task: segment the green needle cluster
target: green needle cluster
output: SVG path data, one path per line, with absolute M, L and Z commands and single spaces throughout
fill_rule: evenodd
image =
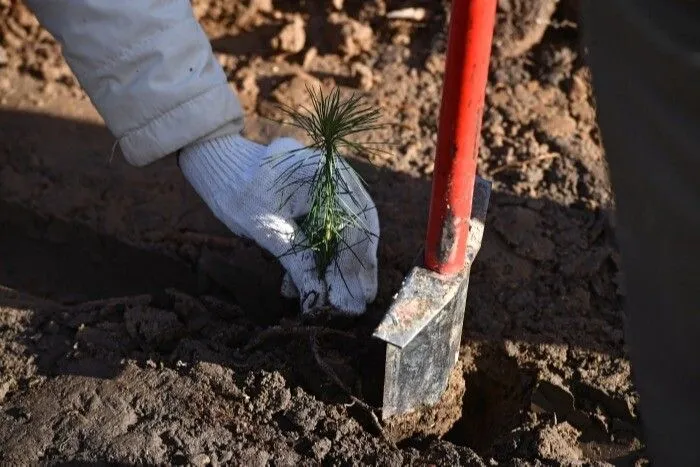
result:
M 361 183 L 365 183 L 348 163 L 342 160 L 345 153 L 368 154 L 377 151 L 378 143 L 363 143 L 349 140 L 352 136 L 384 127 L 378 123 L 380 115 L 378 110 L 362 102 L 361 97 L 353 93 L 349 98 L 342 99 L 338 87 L 325 95 L 321 89 L 314 90 L 306 86 L 311 102 L 311 109 L 303 106 L 298 110 L 285 105 L 280 107 L 290 119 L 287 123 L 303 130 L 311 142 L 305 149 L 309 149 L 321 159 L 301 160 L 287 168 L 278 181 L 281 190 L 289 188 L 290 183 L 296 184 L 296 189 L 305 187 L 309 190 L 310 212 L 299 221 L 300 230 L 305 234 L 305 241 L 295 243 L 294 248 L 308 248 L 315 252 L 319 276 L 322 276 L 341 250 L 355 246 L 348 243 L 342 232 L 350 226 L 359 229 L 366 237 L 374 234 L 367 229 L 362 219 L 365 208 L 350 187 L 347 180 L 354 178 Z M 310 176 L 301 178 L 293 176 L 296 171 L 303 169 L 307 172 L 309 167 L 314 167 Z M 294 154 L 285 154 L 288 158 Z

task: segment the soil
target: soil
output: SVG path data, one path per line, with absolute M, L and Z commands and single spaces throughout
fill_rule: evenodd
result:
M 391 154 L 352 161 L 368 182 L 382 221 L 379 298 L 362 318 L 300 318 L 296 304 L 278 296 L 283 272 L 276 261 L 248 241 L 232 236 L 210 213 L 169 158 L 142 169 L 129 166 L 60 55 L 59 47 L 21 2 L 0 0 L 0 460 L 8 465 L 78 463 L 229 465 L 641 465 L 647 462 L 623 335 L 624 286 L 615 237 L 613 200 L 598 132 L 587 67 L 581 53 L 575 1 L 527 0 L 500 2 L 479 156 L 479 174 L 494 183 L 483 246 L 473 266 L 460 357 L 444 399 L 436 408 L 380 427 L 372 416 L 383 357 L 371 334 L 420 250 L 426 221 L 443 73 L 449 2 L 388 0 L 316 2 L 195 0 L 192 5 L 247 112 L 246 136 L 262 142 L 288 132 L 267 118 L 278 116 L 276 103 L 303 103 L 306 82 L 362 92 L 395 126 L 391 131 L 367 137 L 398 141 Z M 421 9 L 414 19 L 389 19 L 385 13 L 408 7 Z

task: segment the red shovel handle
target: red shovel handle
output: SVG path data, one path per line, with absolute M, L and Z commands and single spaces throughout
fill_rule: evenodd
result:
M 425 253 L 425 266 L 433 271 L 444 274 L 455 274 L 463 270 L 465 263 L 479 140 L 495 19 L 497 0 L 453 0 L 438 134 L 437 151 L 435 163 Z

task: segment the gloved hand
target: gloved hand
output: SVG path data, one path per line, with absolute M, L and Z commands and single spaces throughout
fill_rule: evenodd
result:
M 371 235 L 357 227 L 349 226 L 344 230 L 344 242 L 353 248 L 342 248 L 323 276 L 319 277 L 313 252 L 297 248 L 304 238 L 295 220 L 309 213 L 310 202 L 307 186 L 300 186 L 295 181 L 307 179 L 314 170 L 320 158 L 294 139 L 281 137 L 265 147 L 237 135 L 228 135 L 192 144 L 181 151 L 179 161 L 184 175 L 215 215 L 235 234 L 249 238 L 278 258 L 286 272 L 281 293 L 288 297 L 299 296 L 303 313 L 311 311 L 330 303 L 341 312 L 348 314 L 361 314 L 377 295 L 377 250 L 379 234 L 379 223 L 375 206 L 371 198 L 356 178 L 343 170 L 345 180 L 353 195 L 353 202 L 350 194 L 343 195 L 347 206 L 355 210 Z M 300 168 L 288 169 L 303 160 Z M 291 157 L 285 155 L 290 151 L 295 151 Z

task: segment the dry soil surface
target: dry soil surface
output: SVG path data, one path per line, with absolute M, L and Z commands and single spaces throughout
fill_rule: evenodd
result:
M 361 399 L 376 407 L 381 350 L 369 336 L 420 250 L 426 219 L 444 65 L 449 2 L 388 0 L 315 2 L 194 0 L 194 9 L 247 112 L 246 135 L 263 143 L 287 131 L 267 118 L 279 116 L 276 104 L 304 102 L 304 84 L 335 85 L 364 94 L 394 126 L 388 133 L 367 136 L 397 141 L 390 154 L 353 161 L 367 180 L 381 216 L 380 295 L 367 314 L 359 319 L 300 318 L 296 304 L 278 297 L 282 268 L 252 243 L 231 236 L 196 196 L 171 158 L 142 169 L 128 166 L 114 147 L 114 141 L 62 59 L 58 46 L 21 2 L 0 0 L 0 459 L 5 465 L 79 463 L 230 465 L 633 465 L 645 463 L 634 390 L 623 339 L 624 297 L 605 160 L 598 135 L 588 73 L 580 47 L 575 1 L 519 0 L 500 1 L 479 158 L 479 173 L 494 183 L 484 243 L 472 271 L 460 359 L 444 399 L 437 409 L 379 428 Z M 414 18 L 395 19 L 386 13 L 413 7 Z

